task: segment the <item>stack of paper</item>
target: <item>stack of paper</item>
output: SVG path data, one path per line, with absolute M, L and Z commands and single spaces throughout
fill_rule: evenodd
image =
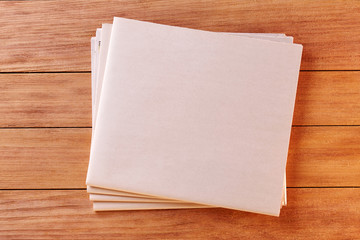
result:
M 120 18 L 114 18 L 113 24 L 105 24 L 96 31 L 96 37 L 91 39 L 92 47 L 92 76 L 93 132 L 87 183 L 94 210 L 123 210 L 221 207 L 278 216 L 282 205 L 286 205 L 285 170 L 302 49 L 301 45 L 293 44 L 293 38 L 282 34 L 250 33 L 218 33 L 163 25 Z

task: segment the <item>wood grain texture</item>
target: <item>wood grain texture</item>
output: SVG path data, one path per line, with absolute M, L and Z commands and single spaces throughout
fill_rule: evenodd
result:
M 327 239 L 354 239 L 360 235 L 359 223 L 360 219 L 360 188 L 334 189 L 288 189 L 288 206 L 282 209 L 280 218 L 224 209 L 161 210 L 143 211 L 130 211 L 93 213 L 86 191 L 0 191 L 0 239 L 7 239 Z
M 68 128 L 64 129 L 0 129 L 0 189 L 76 188 L 84 188 L 89 156 L 91 129 Z M 360 127 L 293 127 L 290 146 L 287 169 L 287 185 L 293 187 L 360 186 Z
M 360 71 L 333 71 L 319 72 L 300 72 L 293 120 L 293 124 L 298 125 L 360 125 Z
M 47 74 L 0 74 L 0 127 L 78 127 L 91 126 L 91 103 L 90 74 L 78 74 L 74 73 L 68 74 Z
M 0 127 L 91 127 L 91 100 L 90 73 L 42 73 L 40 74 L 0 74 Z M 356 71 L 317 71 L 315 72 L 300 72 L 293 124 L 298 125 L 360 125 L 360 72 Z
M 335 69 L 360 70 L 360 25 L 360 2 L 356 0 L 344 1 L 340 0 L 300 1 L 274 0 L 275 1 L 229 0 L 219 1 L 207 0 L 194 2 L 190 0 L 167 0 L 145 1 L 120 0 L 102 1 L 98 0 L 62 1 L 47 1 L 0 1 L 0 38 L 3 47 L 0 53 L 0 72 L 21 71 L 90 71 L 90 36 L 94 35 L 95 29 L 105 22 L 111 22 L 114 16 L 131 18 L 172 25 L 215 31 L 238 32 L 265 32 L 284 33 L 294 36 L 296 42 L 304 45 L 302 69 Z
M 0 129 L 0 189 L 18 189 L 29 188 L 33 189 L 44 188 L 70 188 L 85 187 L 85 181 L 89 156 L 90 147 L 91 129 L 82 129 L 76 128 L 58 129 Z
M 292 129 L 287 166 L 287 185 L 293 187 L 320 187 L 343 186 L 360 186 L 360 127 L 293 127 Z

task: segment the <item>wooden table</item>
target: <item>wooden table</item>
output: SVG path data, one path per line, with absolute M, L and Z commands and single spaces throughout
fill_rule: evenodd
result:
M 292 1 L 284 0 L 262 1 L 238 0 L 211 1 L 169 0 L 139 1 L 130 0 L 110 1 L 83 0 L 78 1 L 0 1 L 0 186 L 0 239 L 350 239 L 360 239 L 360 1 Z M 294 36 L 295 42 L 303 44 L 304 50 L 295 109 L 287 170 L 288 182 L 288 206 L 283 209 L 279 218 L 223 209 L 161 210 L 93 213 L 85 188 L 85 180 L 89 154 L 91 131 L 90 46 L 90 38 L 101 24 L 112 21 L 113 15 L 160 23 L 215 31 L 284 33 Z

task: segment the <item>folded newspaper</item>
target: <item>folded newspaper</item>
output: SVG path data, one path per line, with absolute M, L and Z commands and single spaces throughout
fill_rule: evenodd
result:
M 293 38 L 284 34 L 264 33 L 227 33 L 198 30 L 114 17 L 113 24 L 104 24 L 96 32 L 96 37 L 91 38 L 91 49 L 93 129 L 90 158 L 86 185 L 95 211 L 112 210 L 201 208 L 220 207 L 277 216 L 282 206 L 286 205 L 286 180 L 285 171 L 302 50 L 302 45 L 293 43 Z

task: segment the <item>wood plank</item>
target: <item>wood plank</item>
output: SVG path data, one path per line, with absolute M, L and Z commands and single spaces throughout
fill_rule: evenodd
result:
M 70 74 L 0 74 L 0 127 L 78 127 L 91 126 L 91 103 L 90 74 L 79 74 L 74 73 Z
M 85 188 L 85 181 L 88 163 L 91 133 L 91 129 L 67 129 L 0 129 L 0 189 L 27 189 L 50 188 Z M 289 187 L 353 186 L 360 186 L 360 127 L 293 127 L 290 146 L 287 169 L 287 182 Z
M 330 189 L 318 189 L 288 189 L 288 206 L 282 209 L 280 218 L 224 209 L 162 210 L 110 212 L 96 213 L 92 212 L 91 206 L 85 191 L 0 191 L 0 239 L 7 239 L 254 239 L 280 239 L 356 239 L 360 234 L 359 224 L 360 220 L 360 188 Z
M 360 127 L 294 127 L 292 128 L 287 167 L 287 180 L 288 186 L 296 187 L 339 186 L 360 186 Z
M 94 35 L 95 29 L 105 22 L 111 22 L 113 16 L 125 17 L 172 25 L 215 31 L 240 32 L 267 32 L 284 33 L 294 36 L 296 42 L 304 45 L 302 69 L 337 69 L 360 70 L 360 21 L 360 2 L 356 0 L 344 1 L 339 0 L 301 1 L 276 0 L 267 2 L 246 0 L 242 1 L 233 0 L 217 1 L 208 0 L 196 2 L 189 0 L 169 0 L 147 1 L 113 0 L 109 1 L 91 0 L 73 1 L 69 0 L 59 1 L 0 1 L 0 39 L 3 45 L 0 55 L 0 72 L 27 71 L 90 71 L 90 36 Z
M 293 124 L 298 125 L 360 125 L 360 72 L 356 71 L 335 71 L 331 72 L 300 72 L 294 113 Z
M 81 129 L 77 128 L 55 129 L 0 129 L 0 189 L 49 188 L 72 188 L 85 187 L 85 181 L 90 148 L 91 129 Z
M 57 73 L 53 74 L 47 73 L 41 74 L 0 74 L 0 127 L 91 127 L 91 106 L 90 73 L 69 73 L 65 74 Z M 293 125 L 360 125 L 360 72 L 356 71 L 344 71 L 322 72 L 301 72 L 300 75 L 295 108 Z

